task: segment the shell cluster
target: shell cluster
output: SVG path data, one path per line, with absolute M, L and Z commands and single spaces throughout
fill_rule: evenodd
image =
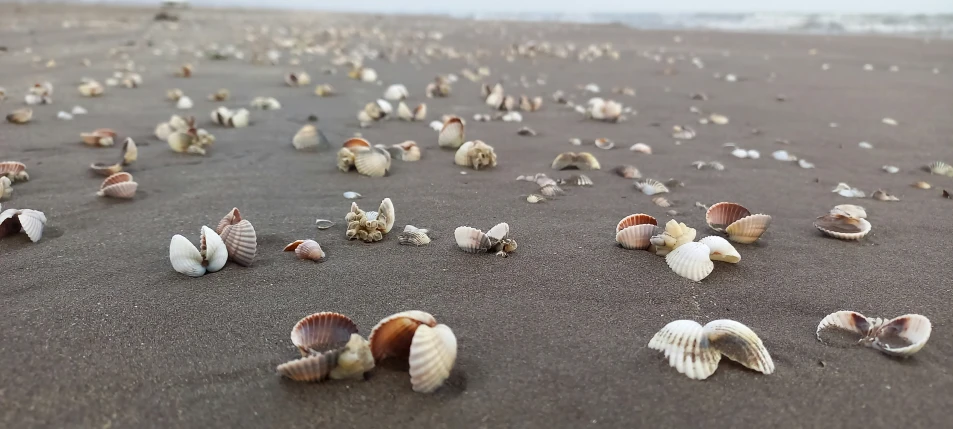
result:
M 722 319 L 712 321 L 703 326 L 697 322 L 690 320 L 679 320 L 669 323 L 654 335 L 647 347 L 651 349 L 663 352 L 672 367 L 689 378 L 695 380 L 705 380 L 716 371 L 722 355 L 750 369 L 767 375 L 774 372 L 775 366 L 771 357 L 761 340 L 753 330 L 741 323 L 733 320 Z
M 13 183 L 24 181 L 28 181 L 30 177 L 26 169 L 26 165 L 17 161 L 2 161 L 0 164 L 0 177 L 6 177 Z
M 220 271 L 229 259 L 243 266 L 250 266 L 257 252 L 257 236 L 254 228 L 248 220 L 243 219 L 238 209 L 234 208 L 217 224 L 215 231 L 206 226 L 202 226 L 201 233 L 200 248 L 196 248 L 188 239 L 178 234 L 173 237 L 170 246 L 170 261 L 177 272 L 193 277 L 198 277 L 210 272 Z
M 660 233 L 657 221 L 654 217 L 641 213 L 628 215 L 620 221 L 615 229 L 616 241 L 623 248 L 633 250 L 646 250 L 665 257 L 667 265 L 677 274 L 690 280 L 698 282 L 707 277 L 714 269 L 714 261 L 737 263 L 741 260 L 740 254 L 724 237 L 710 236 L 695 242 L 696 230 L 671 219 Z
M 359 239 L 365 242 L 374 242 L 381 241 L 384 235 L 388 234 L 392 230 L 395 220 L 395 213 L 394 206 L 390 198 L 385 198 L 381 203 L 377 212 L 365 212 L 359 208 L 356 202 L 352 202 L 350 210 L 345 217 L 347 224 L 346 236 L 350 240 Z
M 345 379 L 361 377 L 376 366 L 370 350 L 369 342 L 359 335 L 357 325 L 344 315 L 330 312 L 323 312 L 310 315 L 300 320 L 293 328 L 291 334 L 291 342 L 299 351 L 302 357 L 277 366 L 277 371 L 281 376 L 297 381 L 318 382 L 330 379 Z
M 855 345 L 860 344 L 874 348 L 889 355 L 905 357 L 912 355 L 921 350 L 926 344 L 931 334 L 932 326 L 928 318 L 918 314 L 909 314 L 887 320 L 880 318 L 870 318 L 853 311 L 839 311 L 826 316 L 819 324 L 816 331 L 817 340 L 829 345 Z
M 517 242 L 509 236 L 510 226 L 506 223 L 500 223 L 495 226 L 485 233 L 478 229 L 467 226 L 463 226 L 456 228 L 454 234 L 456 242 L 459 248 L 465 252 L 470 253 L 486 253 L 490 252 L 502 257 L 507 257 L 517 249 Z
M 534 199 L 533 195 L 528 197 L 527 201 L 534 203 L 546 200 L 540 197 L 553 197 L 564 193 L 564 191 L 559 185 L 560 183 L 549 177 L 544 173 L 538 173 L 534 175 L 524 175 L 518 176 L 516 180 L 532 182 L 536 183 L 539 188 L 540 198 L 535 201 L 530 201 Z M 581 182 L 585 182 L 588 177 L 583 175 L 577 177 L 574 184 L 578 184 Z
M 864 208 L 860 206 L 849 204 L 835 206 L 829 213 L 815 219 L 814 226 L 827 236 L 843 240 L 859 240 L 868 234 L 872 230 L 872 225 L 866 219 L 867 216 Z
M 460 146 L 457 150 L 454 157 L 454 163 L 459 166 L 469 167 L 479 171 L 482 168 L 493 167 L 497 167 L 497 157 L 493 147 L 480 140 L 469 141 Z
M 386 147 L 380 146 L 372 146 L 367 140 L 355 137 L 347 140 L 337 154 L 337 166 L 342 171 L 347 172 L 354 168 L 361 174 L 372 177 L 384 177 L 388 172 L 391 165 L 391 154 Z
M 174 114 L 169 121 L 160 123 L 156 127 L 154 131 L 155 136 L 159 139 L 167 142 L 171 150 L 178 153 L 186 153 L 202 155 L 206 155 L 206 148 L 216 141 L 214 136 L 203 129 L 195 127 L 195 117 L 182 117 Z
M 362 127 L 367 127 L 372 123 L 386 118 L 393 113 L 393 106 L 387 101 L 379 98 L 377 101 L 366 104 L 364 108 L 357 113 L 357 119 L 359 120 Z
M 25 233 L 32 242 L 38 242 L 42 237 L 44 229 L 47 223 L 47 219 L 44 213 L 36 210 L 28 209 L 19 209 L 11 208 L 4 211 L 0 205 L 0 238 L 16 234 L 21 232 Z

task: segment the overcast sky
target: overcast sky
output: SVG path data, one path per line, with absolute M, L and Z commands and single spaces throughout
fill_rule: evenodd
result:
M 716 0 L 674 0 L 655 2 L 628 0 L 482 0 L 471 1 L 425 0 L 240 0 L 190 0 L 196 5 L 290 7 L 336 10 L 349 10 L 391 12 L 395 11 L 416 12 L 510 12 L 514 11 L 537 12 L 744 12 L 818 12 L 853 13 L 953 13 L 953 0 Z M 159 0 L 81 0 L 87 2 L 146 3 L 158 3 Z

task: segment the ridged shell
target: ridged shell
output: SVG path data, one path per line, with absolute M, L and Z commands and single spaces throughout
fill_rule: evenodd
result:
M 617 225 L 616 232 L 620 231 L 627 227 L 637 225 L 658 225 L 656 218 L 646 214 L 639 213 L 630 215 L 622 219 Z
M 657 227 L 650 224 L 644 224 L 640 225 L 635 225 L 626 227 L 616 233 L 616 241 L 624 248 L 632 250 L 647 250 L 651 245 L 651 239 Z
M 491 243 L 496 243 L 508 237 L 510 229 L 509 225 L 504 222 L 496 225 L 489 230 L 486 234 Z
M 414 116 L 411 110 L 405 102 L 401 101 L 398 105 L 397 110 L 397 117 L 402 120 L 406 121 L 410 121 L 414 120 Z
M 228 251 L 229 258 L 240 265 L 245 266 L 250 266 L 255 258 L 257 251 L 257 237 L 256 232 L 252 224 L 248 220 L 244 219 L 236 223 L 225 226 L 222 230 L 221 237 Z
M 360 151 L 355 154 L 354 165 L 359 173 L 371 177 L 384 177 L 390 168 L 391 158 L 388 151 L 377 148 L 372 148 L 369 150 L 364 150 Z
M 290 337 L 292 342 L 299 350 L 302 356 L 308 356 L 312 351 L 321 352 L 344 346 L 350 339 L 351 335 L 359 332 L 357 325 L 349 318 L 341 314 L 333 312 L 318 312 L 305 317 L 296 323 L 291 332 Z
M 404 245 L 408 245 L 419 246 L 429 244 L 431 240 L 427 233 L 418 231 L 406 231 L 398 234 L 398 243 Z
M 751 329 L 736 321 L 723 319 L 710 322 L 704 326 L 709 347 L 713 348 L 726 357 L 750 369 L 766 374 L 773 374 L 775 367 L 773 361 L 761 340 Z
M 917 314 L 909 314 L 892 319 L 884 323 L 876 329 L 876 337 L 870 346 L 887 354 L 897 356 L 909 356 L 921 350 L 926 344 L 932 332 L 931 322 L 924 316 Z
M 437 325 L 435 318 L 430 314 L 422 311 L 412 310 L 394 314 L 383 319 L 372 329 L 369 339 L 371 351 L 375 361 L 379 362 L 389 357 L 396 357 L 400 359 L 405 359 L 409 357 L 415 331 L 422 325 L 433 327 Z
M 826 235 L 843 240 L 859 240 L 868 234 L 872 228 L 871 224 L 865 219 L 858 219 L 840 215 L 828 214 L 817 218 L 814 223 L 814 226 Z
M 126 172 L 120 172 L 107 177 L 101 185 L 100 189 L 97 195 L 101 196 L 126 199 L 134 197 L 137 189 L 138 185 L 130 174 Z
M 654 335 L 648 345 L 650 349 L 661 351 L 669 361 L 669 365 L 676 369 L 680 373 L 693 380 L 702 380 L 711 376 L 717 368 L 722 355 L 718 351 L 708 347 L 707 339 L 704 332 L 704 327 L 695 321 L 687 320 L 678 320 L 669 323 Z
M 422 121 L 426 120 L 427 114 L 427 107 L 425 103 L 422 103 L 413 109 L 413 120 L 418 121 Z
M 421 156 L 421 151 L 417 144 L 413 141 L 406 141 L 402 143 L 392 146 L 400 150 L 400 156 L 401 160 L 406 161 L 416 161 L 420 160 Z
M 20 173 L 26 170 L 25 164 L 15 161 L 5 161 L 0 163 L 0 175 L 15 175 Z
M 488 237 L 481 230 L 470 227 L 463 226 L 456 228 L 454 234 L 457 245 L 460 249 L 468 253 L 483 253 L 488 251 L 492 246 Z
M 203 262 L 203 257 L 197 248 L 187 239 L 183 236 L 177 234 L 173 236 L 170 245 L 170 260 L 175 271 L 193 277 L 199 277 L 205 274 L 206 268 Z
M 567 184 L 575 186 L 592 186 L 595 184 L 589 176 L 580 174 L 581 175 L 572 175 L 564 179 L 560 179 L 559 182 L 561 184 Z
M 858 345 L 870 332 L 874 326 L 869 319 L 862 314 L 851 311 L 838 311 L 827 316 L 818 324 L 816 331 L 816 336 L 819 341 L 827 345 L 843 347 Z
M 727 202 L 719 202 L 709 207 L 706 213 L 706 221 L 709 227 L 720 232 L 725 232 L 726 228 L 733 223 L 743 218 L 751 215 L 750 211 L 744 207 L 738 204 Z
M 313 240 L 297 240 L 289 244 L 284 249 L 284 251 L 294 251 L 296 255 L 299 259 L 305 259 L 319 262 L 323 260 L 326 255 L 317 242 Z
M 713 261 L 718 261 L 732 263 L 740 263 L 741 257 L 737 250 L 725 239 L 719 236 L 709 236 L 702 238 L 699 242 L 709 247 L 710 251 L 710 259 Z
M 863 219 L 867 217 L 866 213 L 865 208 L 857 205 L 849 204 L 842 204 L 834 207 L 830 212 L 830 214 L 835 215 L 839 215 L 857 219 Z
M 169 137 L 172 133 L 176 131 L 168 122 L 164 122 L 157 125 L 154 131 L 154 135 L 160 140 L 167 141 Z
M 108 176 L 118 173 L 122 171 L 122 164 L 120 163 L 113 164 L 103 163 L 95 163 L 90 165 L 90 169 L 94 172 L 101 175 Z
M 216 233 L 221 234 L 226 226 L 236 224 L 242 220 L 241 213 L 237 207 L 229 211 L 222 219 L 218 224 L 215 229 Z
M 714 265 L 710 258 L 711 250 L 704 244 L 696 242 L 689 242 L 677 247 L 666 255 L 666 261 L 669 266 L 675 273 L 692 281 L 698 282 L 704 279 L 713 271 Z
M 465 135 L 464 126 L 461 119 L 457 117 L 452 117 L 445 121 L 438 135 L 438 143 L 440 147 L 454 148 L 458 148 L 464 143 Z
M 391 199 L 389 198 L 385 198 L 380 205 L 377 219 L 379 224 L 378 229 L 385 234 L 391 231 L 395 222 L 395 209 Z
M 202 229 L 200 249 L 206 262 L 206 270 L 209 272 L 217 272 L 225 265 L 228 259 L 227 247 L 219 235 L 205 225 Z
M 655 195 L 663 193 L 668 193 L 669 191 L 668 187 L 663 183 L 653 179 L 645 179 L 634 182 L 636 188 L 646 195 Z
M 15 234 L 23 231 L 29 238 L 34 243 L 39 241 L 42 237 L 43 231 L 48 219 L 42 212 L 29 209 L 9 209 L 4 211 L 0 212 L 0 237 Z
M 332 371 L 338 365 L 338 359 L 342 352 L 337 350 L 329 352 L 305 357 L 281 364 L 277 368 L 277 372 L 282 376 L 296 381 L 309 382 L 317 382 L 329 379 Z
M 445 325 L 441 324 L 432 328 L 426 325 L 419 326 L 415 333 L 410 347 L 409 368 L 413 390 L 422 393 L 430 393 L 438 389 L 449 376 L 455 362 L 457 354 L 457 340 L 451 329 Z
M 754 242 L 759 239 L 769 226 L 772 219 L 771 215 L 759 214 L 755 214 L 743 218 L 733 223 L 727 227 L 725 231 L 728 235 L 729 240 L 743 244 L 749 244 Z

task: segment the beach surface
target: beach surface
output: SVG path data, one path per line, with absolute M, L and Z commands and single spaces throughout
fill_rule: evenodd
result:
M 21 234 L 0 239 L 0 426 L 9 428 L 298 427 L 306 426 L 468 428 L 793 427 L 938 428 L 949 424 L 953 390 L 952 200 L 941 198 L 941 189 L 953 190 L 953 178 L 931 175 L 920 168 L 936 160 L 953 162 L 953 42 L 923 39 L 642 31 L 616 26 L 462 21 L 436 17 L 398 17 L 266 11 L 190 10 L 178 24 L 152 22 L 153 9 L 12 5 L 0 18 L 0 84 L 7 92 L 0 114 L 21 108 L 27 88 L 43 80 L 55 84 L 54 104 L 34 106 L 34 121 L 23 125 L 0 123 L 0 160 L 24 161 L 30 175 L 1 206 L 42 210 L 50 221 L 38 244 Z M 288 337 L 295 322 L 313 312 L 334 311 L 351 316 L 365 336 L 386 315 L 410 309 L 427 311 L 452 328 L 460 344 L 456 364 L 446 385 L 430 396 L 413 392 L 405 366 L 380 364 L 366 380 L 299 383 L 278 377 L 274 367 L 298 356 Z M 614 240 L 614 226 L 629 213 L 648 213 L 663 223 L 673 218 L 711 236 L 697 203 L 709 204 L 733 201 L 774 218 L 768 232 L 754 245 L 738 245 L 740 264 L 719 263 L 700 284 L 679 277 L 654 253 L 621 249 Z M 741 321 L 760 335 L 777 368 L 768 376 L 724 359 L 712 377 L 698 382 L 679 374 L 648 342 L 660 328 L 676 319 Z M 894 359 L 867 347 L 835 348 L 816 341 L 815 328 L 822 317 L 839 309 L 890 318 L 913 312 L 930 317 L 934 332 L 925 348 L 909 359 Z M 168 240 L 177 233 L 197 242 L 201 225 L 213 226 L 235 206 L 258 230 L 258 256 L 250 268 L 229 264 L 221 271 L 194 279 L 172 271 Z M 437 232 L 431 245 L 400 246 L 394 233 L 374 244 L 346 240 L 343 218 L 350 205 L 344 191 L 360 192 L 360 207 L 373 211 L 386 196 L 394 201 L 398 229 L 408 223 Z M 140 186 L 133 201 L 95 197 L 101 181 L 87 166 L 119 157 L 119 148 L 94 148 L 81 144 L 78 134 L 107 126 L 139 143 L 139 161 L 128 168 Z M 419 162 L 394 161 L 388 178 L 372 178 L 335 168 L 336 147 L 357 131 L 375 145 L 415 140 L 425 152 Z M 558 178 L 574 173 L 549 169 L 557 153 L 580 150 L 592 151 L 604 168 L 587 173 L 596 184 L 535 205 L 524 199 L 539 188 L 515 177 L 543 172 Z M 500 165 L 477 172 L 456 166 L 427 124 L 447 113 L 466 118 L 466 136 L 494 145 Z M 507 93 L 545 97 L 542 110 L 523 113 L 523 123 L 475 122 L 474 113 L 492 113 L 479 96 L 480 84 L 461 77 L 462 68 L 490 67 L 489 84 L 503 80 Z M 361 130 L 355 114 L 395 82 L 408 86 L 411 105 L 427 102 L 427 122 L 381 121 Z M 174 153 L 152 131 L 173 114 L 189 114 L 218 138 L 205 157 Z M 464 224 L 485 230 L 506 221 L 520 246 L 510 258 L 463 253 L 454 245 L 453 229 Z M 874 230 L 858 243 L 826 238 L 811 223 L 836 204 L 864 205 Z M 618 124 L 592 121 L 549 98 L 558 89 L 580 105 L 594 95 L 579 88 L 590 83 L 637 112 Z M 645 177 L 684 182 L 667 196 L 676 205 L 663 209 L 610 169 L 621 164 L 636 165 Z M 86 75 L 102 82 L 127 60 L 133 60 L 145 80 L 137 89 L 109 87 L 101 98 L 82 98 L 75 88 Z M 213 125 L 208 115 L 216 106 L 245 107 L 256 95 L 278 98 L 281 110 L 252 111 L 252 126 L 240 130 Z M 386 53 L 382 59 L 364 59 L 385 85 L 350 80 L 345 66 L 331 66 L 336 46 L 348 51 L 362 44 Z M 325 152 L 298 152 L 289 141 L 311 114 L 335 147 Z M 547 55 L 506 57 L 502 51 L 531 40 L 575 48 L 567 60 Z M 316 239 L 328 254 L 323 264 L 300 260 L 280 250 L 292 240 Z M 848 199 L 830 191 L 841 181 L 870 193 L 881 188 L 901 198 L 899 202 Z M 449 98 L 426 99 L 423 89 L 436 75 L 460 75 Z M 246 58 L 215 61 L 196 57 L 213 43 L 236 46 Z M 332 45 L 325 55 L 276 47 L 275 39 L 309 40 Z M 620 56 L 578 62 L 575 52 L 608 43 Z M 817 165 L 813 170 L 772 159 L 771 152 L 782 149 Z M 701 125 L 690 107 L 730 117 L 727 125 Z M 287 87 L 282 76 L 302 69 L 312 76 L 312 86 Z M 196 104 L 182 112 L 164 96 L 180 87 Z M 614 140 L 612 150 L 571 146 L 570 138 Z M 761 151 L 761 160 L 734 158 L 727 143 Z M 675 144 L 672 125 L 692 126 L 698 137 Z M 81 104 L 90 113 L 62 122 L 56 112 Z M 279 65 L 252 63 L 269 49 L 281 50 Z M 312 92 L 318 83 L 329 83 L 341 94 L 321 99 Z M 231 90 L 232 100 L 220 103 L 205 100 L 218 87 Z M 192 78 L 175 78 L 172 71 L 186 62 L 195 66 Z M 694 169 L 696 160 L 723 162 L 724 171 Z M 639 141 L 652 146 L 651 156 L 627 150 Z M 328 231 L 314 228 L 317 217 L 338 222 Z M 611 93 L 612 87 L 634 87 L 635 97 Z M 357 31 L 331 40 L 322 30 Z M 538 131 L 534 138 L 516 135 L 522 125 Z M 917 180 L 932 183 L 930 191 L 910 187 Z M 900 167 L 895 175 L 882 171 L 884 164 Z M 415 38 L 435 30 L 444 36 Z

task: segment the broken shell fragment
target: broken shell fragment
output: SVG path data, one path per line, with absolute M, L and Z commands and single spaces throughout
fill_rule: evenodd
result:
M 479 140 L 475 141 L 469 141 L 460 146 L 456 152 L 454 158 L 454 162 L 456 165 L 468 167 L 478 170 L 487 167 L 497 167 L 497 159 L 493 147 Z
M 841 334 L 847 334 L 851 336 L 854 344 L 860 344 L 868 346 L 890 355 L 904 357 L 915 354 L 925 346 L 932 332 L 932 325 L 927 317 L 917 314 L 909 314 L 888 320 L 880 318 L 869 318 L 859 313 L 851 311 L 839 311 L 826 316 L 819 324 L 815 333 L 820 342 L 831 345 L 831 339 Z
M 131 174 L 124 172 L 118 172 L 107 177 L 101 185 L 100 189 L 96 194 L 101 197 L 108 197 L 125 199 L 134 198 L 138 185 L 133 179 Z
M 313 260 L 311 261 L 321 262 L 325 257 L 325 253 L 317 242 L 309 239 L 310 240 L 297 240 L 287 245 L 284 249 L 285 252 L 294 251 L 296 256 L 300 259 Z
M 43 232 L 47 222 L 47 218 L 43 212 L 30 209 L 7 209 L 0 212 L 0 238 L 16 234 L 21 232 L 25 233 L 32 242 L 36 243 L 42 238 Z
M 418 246 L 429 244 L 431 240 L 428 229 L 418 228 L 412 225 L 406 225 L 403 232 L 398 235 L 398 244 Z
M 332 221 L 325 219 L 317 219 L 316 222 L 316 227 L 320 230 L 325 230 L 330 228 L 336 223 Z
M 573 169 L 586 170 L 599 170 L 601 167 L 598 161 L 591 153 L 585 152 L 576 153 L 572 152 L 565 152 L 558 155 L 554 160 L 551 166 L 552 169 L 557 170 Z
M 208 272 L 216 272 L 224 266 L 228 258 L 227 250 L 219 235 L 204 225 L 201 230 L 201 251 L 197 248 L 187 239 L 181 235 L 175 234 L 170 244 L 170 260 L 175 271 L 193 277 L 199 277 Z
M 669 365 L 691 379 L 702 380 L 711 376 L 715 371 L 722 355 L 750 369 L 766 374 L 774 373 L 774 363 L 759 337 L 748 327 L 736 321 L 723 319 L 710 322 L 703 327 L 699 323 L 689 320 L 678 320 L 668 324 L 656 333 L 647 346 L 652 349 L 663 352 L 669 361 Z
M 666 261 L 669 266 L 675 273 L 692 281 L 698 282 L 704 279 L 713 271 L 714 265 L 710 257 L 711 249 L 703 243 L 697 242 L 689 242 L 677 247 L 666 255 Z

